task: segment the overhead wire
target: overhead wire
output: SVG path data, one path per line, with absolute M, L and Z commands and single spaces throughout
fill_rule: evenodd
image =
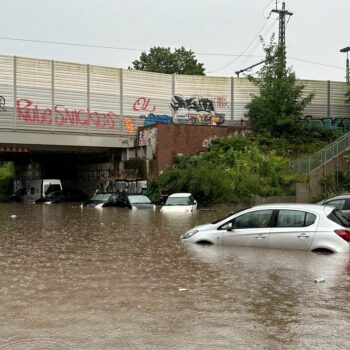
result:
M 137 51 L 142 52 L 147 50 L 139 48 L 130 48 L 110 46 L 73 43 L 66 42 L 50 41 L 39 40 L 18 38 L 6 37 L 0 36 L 0 40 L 7 40 L 29 42 L 42 43 L 47 44 L 64 45 L 82 47 L 93 48 L 110 49 L 114 50 Z M 224 53 L 217 53 L 199 52 L 195 52 L 196 55 L 209 56 L 235 57 L 253 57 L 260 58 L 264 56 L 258 55 L 232 54 Z M 287 56 L 288 59 L 299 61 L 310 64 L 318 65 L 338 69 L 343 69 L 343 67 L 334 66 L 318 62 L 311 61 L 303 59 L 289 57 Z
M 247 56 L 242 62 L 240 66 L 238 66 L 238 70 L 242 69 L 249 61 L 249 60 L 252 56 L 251 55 L 247 55 Z M 274 22 L 267 30 L 264 35 L 261 35 L 264 40 L 267 36 L 269 34 L 276 24 L 276 22 Z M 255 52 L 256 49 L 259 44 L 259 42 L 256 42 L 256 43 L 253 47 L 251 51 L 252 53 Z
M 220 68 L 217 69 L 207 73 L 215 73 L 224 69 L 231 65 L 235 62 L 241 57 L 245 54 L 245 53 L 257 39 L 260 35 L 262 31 L 265 27 L 269 19 L 266 19 L 263 26 L 262 27 L 259 32 L 246 48 L 245 50 L 233 60 L 226 64 Z

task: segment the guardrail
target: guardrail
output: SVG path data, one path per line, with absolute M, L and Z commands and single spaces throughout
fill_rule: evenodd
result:
M 317 152 L 313 155 L 308 157 L 295 160 L 291 162 L 291 166 L 295 172 L 300 173 L 310 173 L 317 168 L 327 162 L 331 160 L 346 150 L 350 148 L 350 132 L 348 132 L 334 142 L 327 146 L 323 149 Z

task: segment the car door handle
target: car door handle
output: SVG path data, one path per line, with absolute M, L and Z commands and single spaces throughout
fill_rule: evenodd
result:
M 298 233 L 298 238 L 309 238 L 309 235 L 306 233 L 300 233 L 299 235 Z
M 262 234 L 260 235 L 255 236 L 256 239 L 263 239 L 267 238 L 267 236 Z

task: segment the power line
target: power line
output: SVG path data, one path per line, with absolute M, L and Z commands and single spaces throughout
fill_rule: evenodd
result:
M 119 47 L 109 46 L 93 45 L 87 44 L 71 43 L 67 42 L 47 41 L 42 40 L 24 39 L 8 37 L 0 37 L 0 39 L 5 40 L 17 41 L 28 42 L 40 43 L 49 44 L 59 45 L 74 46 L 83 47 L 94 48 L 111 49 L 116 50 L 137 51 L 146 51 L 141 49 L 135 48 L 129 48 Z
M 317 65 L 327 67 L 336 69 L 340 69 L 343 70 L 343 67 L 335 66 L 321 63 L 317 62 L 310 61 L 302 59 L 301 59 L 290 57 L 287 56 L 287 59 L 291 60 L 300 61 L 305 63 Z
M 233 60 L 226 64 L 222 67 L 213 71 L 207 73 L 212 73 L 220 71 L 226 68 L 232 64 L 237 60 L 244 55 L 244 54 L 252 45 L 257 39 L 260 35 L 262 31 L 266 25 L 268 21 L 268 18 L 267 18 L 264 24 L 258 33 L 255 37 L 246 48 L 242 53 Z
M 47 41 L 42 40 L 24 39 L 20 38 L 2 37 L 0 35 L 0 40 L 9 40 L 16 41 L 31 42 L 48 44 L 63 45 L 83 47 L 93 48 L 110 49 L 116 50 L 135 51 L 139 51 L 143 52 L 148 50 L 137 48 L 129 48 L 109 46 L 72 43 L 65 42 Z M 237 57 L 253 57 L 260 58 L 264 56 L 258 55 L 231 54 L 223 53 L 217 53 L 199 52 L 195 52 L 196 55 L 209 56 Z M 306 63 L 312 64 L 338 69 L 343 69 L 343 67 L 335 66 L 306 60 L 297 58 L 287 57 L 289 59 L 299 61 Z

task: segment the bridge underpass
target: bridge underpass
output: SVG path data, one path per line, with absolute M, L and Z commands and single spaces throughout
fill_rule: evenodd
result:
M 141 174 L 135 169 L 127 169 L 127 161 L 126 154 L 133 148 L 135 137 L 124 137 L 101 135 L 81 135 L 57 134 L 11 131 L 0 131 L 0 162 L 7 161 L 13 162 L 15 166 L 15 189 L 25 187 L 25 183 L 28 179 L 45 178 L 56 178 L 61 179 L 63 184 L 67 187 L 81 189 L 89 193 L 93 192 L 99 183 L 112 179 L 130 178 Z

